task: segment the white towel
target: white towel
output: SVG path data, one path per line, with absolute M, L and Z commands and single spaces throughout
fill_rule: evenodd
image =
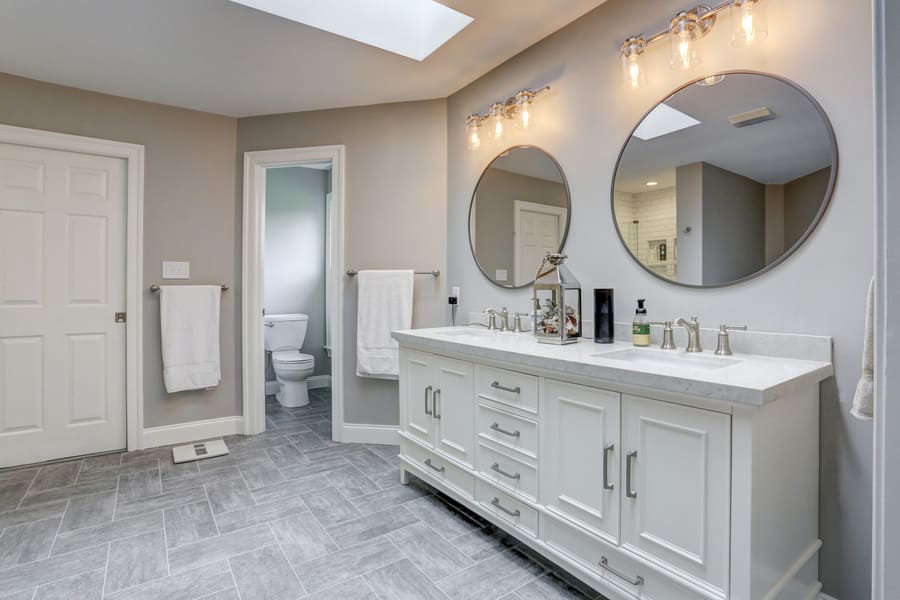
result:
M 391 336 L 391 331 L 411 328 L 412 322 L 413 292 L 413 270 L 379 271 L 363 270 L 358 273 L 357 376 L 387 379 L 397 379 L 399 375 L 399 345 Z
M 180 285 L 176 286 L 160 286 L 160 301 L 163 371 L 166 389 L 168 393 L 197 389 L 207 389 L 218 385 L 221 379 L 219 330 L 221 286 L 202 286 Z
M 851 411 L 852 415 L 860 419 L 868 420 L 873 418 L 874 388 L 874 277 L 869 286 L 866 313 L 864 344 L 862 362 L 862 374 L 857 386 Z

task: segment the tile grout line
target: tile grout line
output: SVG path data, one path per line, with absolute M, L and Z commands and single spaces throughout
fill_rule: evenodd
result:
M 204 484 L 203 488 L 206 498 L 207 504 L 211 514 L 216 531 L 216 535 L 217 537 L 222 535 L 217 522 L 216 516 L 213 509 L 209 495 L 208 490 Z M 231 511 L 226 511 L 225 515 L 226 513 Z
M 171 574 L 171 570 L 169 558 L 169 551 L 166 527 L 166 512 L 164 508 L 162 511 L 162 529 L 164 540 L 164 546 L 166 565 L 167 576 Z M 160 486 L 160 495 L 162 494 L 161 463 L 157 456 L 158 472 L 158 479 Z
M 39 467 L 34 476 L 27 487 L 25 492 L 14 510 L 20 510 L 25 500 L 28 496 L 36 481 L 41 472 L 45 467 Z
M 68 498 L 62 514 L 60 517 L 60 521 L 52 542 L 50 547 L 46 558 L 50 558 L 51 556 L 57 540 L 60 534 L 61 528 L 71 502 L 71 498 Z
M 106 597 L 106 589 L 109 566 L 111 551 L 111 542 L 107 542 L 107 555 L 105 563 L 104 568 L 103 584 L 101 592 L 101 598 Z
M 270 522 L 266 521 L 268 527 L 273 536 L 276 545 L 301 587 L 304 593 L 304 596 L 309 595 L 307 592 L 306 587 L 303 583 L 293 564 L 287 556 Z

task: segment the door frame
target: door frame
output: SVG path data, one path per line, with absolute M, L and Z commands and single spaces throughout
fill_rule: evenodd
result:
M 565 231 L 568 221 L 567 208 L 520 200 L 514 200 L 513 210 L 514 209 L 513 221 L 514 225 L 514 247 L 513 282 L 514 286 L 518 286 L 518 269 L 521 261 L 519 241 L 519 223 L 520 215 L 523 209 L 527 211 L 557 216 L 559 218 L 558 223 L 560 245 L 565 240 Z
M 126 325 L 126 446 L 129 451 L 141 449 L 143 445 L 143 294 L 143 234 L 144 172 L 145 150 L 143 145 L 87 137 L 42 130 L 0 125 L 0 143 L 124 159 L 126 163 L 126 307 L 127 318 Z
M 332 439 L 341 442 L 343 425 L 343 299 L 345 279 L 342 275 L 344 257 L 343 252 L 345 191 L 345 147 L 341 145 L 244 152 L 243 190 L 242 259 L 242 385 L 243 431 L 244 435 L 254 435 L 266 431 L 265 404 L 265 369 L 264 336 L 262 313 L 264 308 L 265 178 L 267 168 L 302 166 L 306 163 L 328 160 L 332 161 L 332 202 L 330 218 L 331 280 L 330 311 L 331 319 L 332 415 Z

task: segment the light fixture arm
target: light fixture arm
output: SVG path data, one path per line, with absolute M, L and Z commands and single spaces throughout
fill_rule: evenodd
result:
M 478 126 L 493 115 L 492 114 L 496 111 L 506 119 L 514 119 L 516 115 L 518 101 L 523 98 L 530 103 L 537 97 L 549 91 L 551 86 L 547 85 L 536 90 L 524 89 L 511 96 L 504 101 L 499 101 L 492 104 L 490 110 L 484 113 L 475 113 L 471 114 L 466 117 L 466 124 Z
M 620 51 L 624 53 L 634 46 L 629 42 L 639 41 L 641 46 L 641 52 L 647 47 L 665 39 L 670 35 L 671 27 L 672 23 L 686 15 L 695 15 L 699 24 L 702 35 L 704 35 L 710 31 L 715 23 L 718 15 L 720 13 L 734 4 L 734 0 L 726 0 L 713 6 L 702 4 L 681 12 L 671 19 L 669 27 L 654 34 L 648 37 L 641 34 L 628 37 L 620 47 Z

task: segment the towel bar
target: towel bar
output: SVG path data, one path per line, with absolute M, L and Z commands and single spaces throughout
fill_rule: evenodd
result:
M 431 275 L 435 277 L 440 276 L 440 270 L 433 270 L 431 271 L 414 271 L 414 275 Z M 353 277 L 358 274 L 358 270 L 354 269 L 348 269 L 345 274 L 349 277 Z
M 151 293 L 159 293 L 161 289 L 159 285 L 155 284 L 152 284 L 149 289 Z M 226 284 L 221 284 L 221 290 L 223 291 L 227 291 L 230 287 Z

